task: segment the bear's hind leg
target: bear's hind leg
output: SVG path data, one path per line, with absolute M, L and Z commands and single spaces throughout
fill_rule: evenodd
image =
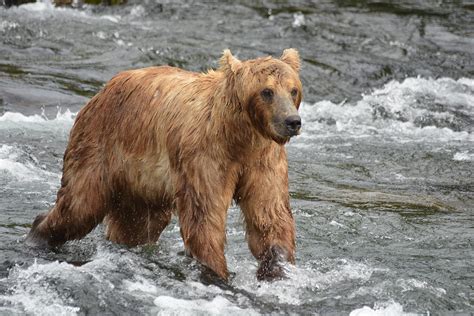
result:
M 44 213 L 37 216 L 27 237 L 26 242 L 31 245 L 49 247 L 55 247 L 60 246 L 69 240 L 78 239 L 82 238 L 100 223 L 101 223 L 107 211 L 105 195 L 99 182 L 94 182 L 92 178 L 83 177 L 87 183 L 81 183 L 81 179 L 77 179 L 74 186 L 71 182 L 62 186 L 58 193 L 56 204 L 48 213 Z
M 171 208 L 164 207 L 160 207 L 136 201 L 118 207 L 112 212 L 108 214 L 106 219 L 107 229 L 106 237 L 111 241 L 129 246 L 154 243 L 157 241 L 161 233 L 170 222 L 172 214 Z

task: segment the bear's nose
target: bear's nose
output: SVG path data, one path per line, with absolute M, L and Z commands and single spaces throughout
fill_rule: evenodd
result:
M 291 136 L 297 135 L 301 127 L 301 117 L 298 115 L 291 115 L 285 119 L 285 124 L 287 128 L 290 133 L 290 137 Z

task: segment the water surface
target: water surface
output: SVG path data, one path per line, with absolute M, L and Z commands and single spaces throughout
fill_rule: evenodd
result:
M 185 1 L 130 1 L 124 6 L 88 6 L 56 8 L 46 1 L 8 8 L 0 7 L 0 206 L 0 315 L 163 314 L 305 314 L 360 315 L 375 312 L 382 314 L 472 314 L 474 310 L 473 238 L 474 234 L 474 79 L 474 17 L 472 4 L 461 1 L 294 1 L 274 2 L 240 0 L 216 4 Z M 234 206 L 229 211 L 226 254 L 233 277 L 228 284 L 219 283 L 202 273 L 199 265 L 182 254 L 183 245 L 175 219 L 156 245 L 129 249 L 106 241 L 101 226 L 81 241 L 69 242 L 57 252 L 28 249 L 22 242 L 35 215 L 52 207 L 60 181 L 63 154 L 76 113 L 115 73 L 127 69 L 166 64 L 201 72 L 215 66 L 222 50 L 229 47 L 237 57 L 244 59 L 270 54 L 277 56 L 288 46 L 300 50 L 305 97 L 301 110 L 304 132 L 288 144 L 291 202 L 297 224 L 297 266 L 288 268 L 289 279 L 272 283 L 255 281 L 257 265 L 246 246 L 240 210 Z

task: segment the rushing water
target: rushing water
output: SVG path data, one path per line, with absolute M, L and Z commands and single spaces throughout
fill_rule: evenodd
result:
M 46 1 L 0 10 L 0 315 L 153 314 L 165 315 L 200 314 L 331 314 L 335 315 L 474 314 L 474 179 L 474 5 L 461 1 L 279 1 L 245 1 L 206 2 L 160 1 L 130 1 L 124 6 L 84 6 L 56 8 Z M 301 109 L 304 132 L 288 145 L 291 200 L 297 224 L 297 266 L 288 266 L 288 279 L 271 283 L 255 281 L 256 262 L 247 248 L 238 207 L 229 209 L 226 255 L 233 277 L 227 285 L 201 273 L 199 265 L 185 256 L 176 220 L 168 227 L 157 245 L 129 249 L 106 241 L 101 226 L 83 240 L 70 242 L 56 252 L 28 248 L 23 241 L 35 215 L 51 207 L 60 181 L 62 157 L 76 112 L 108 79 L 121 70 L 165 63 L 197 71 L 216 66 L 221 51 L 228 47 L 242 60 L 268 54 L 279 55 L 284 48 L 297 47 L 303 59 L 302 79 L 305 86 L 305 99 Z

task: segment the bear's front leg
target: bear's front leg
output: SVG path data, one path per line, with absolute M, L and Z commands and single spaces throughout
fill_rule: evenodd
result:
M 226 222 L 227 210 L 232 200 L 233 189 L 227 187 L 227 185 L 219 182 L 223 177 L 209 181 L 209 177 L 205 176 L 207 181 L 198 181 L 200 185 L 193 183 L 191 179 L 181 176 L 180 181 L 186 180 L 180 184 L 180 189 L 177 194 L 176 205 L 178 212 L 181 233 L 184 243 L 186 252 L 201 263 L 209 268 L 217 274 L 222 279 L 227 280 L 229 275 L 224 254 L 224 250 L 226 242 L 225 228 Z
M 293 218 L 291 215 L 289 207 L 280 208 L 274 204 L 273 210 L 264 206 L 265 201 L 258 207 L 254 208 L 248 207 L 247 203 L 240 204 L 246 220 L 247 239 L 251 252 L 259 261 L 259 266 L 257 272 L 257 279 L 269 281 L 284 278 L 285 274 L 283 266 L 285 262 L 295 263 L 294 255 L 295 249 L 295 227 Z
M 243 212 L 246 226 L 246 236 L 251 252 L 259 261 L 259 266 L 256 277 L 260 280 L 273 280 L 283 278 L 285 275 L 282 263 L 289 262 L 294 264 L 295 242 L 295 225 L 289 204 L 288 183 L 288 173 L 286 155 L 283 146 L 276 158 L 265 157 L 256 165 L 246 167 L 240 179 L 236 194 L 236 199 Z
M 225 224 L 226 210 L 210 210 L 197 207 L 190 207 L 186 208 L 180 208 L 179 217 L 181 232 L 185 247 L 186 252 L 216 273 L 222 279 L 227 280 L 229 274 L 227 268 L 226 260 L 224 254 L 224 249 L 226 241 L 225 230 Z M 214 214 L 208 214 L 214 211 Z M 184 204 L 190 205 L 184 202 Z

